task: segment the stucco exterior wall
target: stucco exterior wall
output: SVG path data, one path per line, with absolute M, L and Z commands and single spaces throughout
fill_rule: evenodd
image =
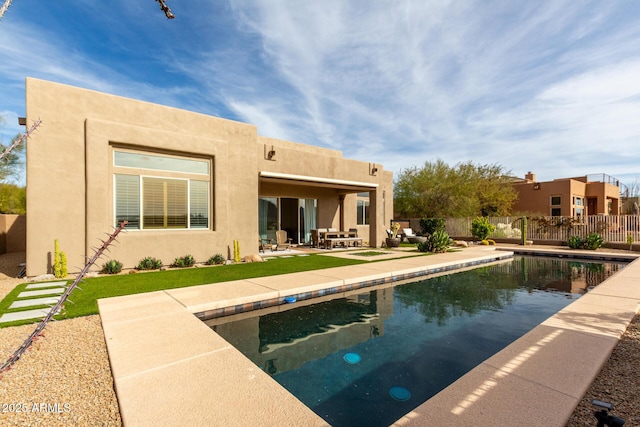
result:
M 24 252 L 26 249 L 26 215 L 4 214 L 0 214 L 0 254 L 15 252 Z
M 286 180 L 267 182 L 259 177 L 262 171 L 368 183 L 375 186 L 372 193 L 382 207 L 382 189 L 386 190 L 387 200 L 384 209 L 392 215 L 392 174 L 378 165 L 379 172 L 370 175 L 370 163 L 346 159 L 337 151 L 258 136 L 255 126 L 145 102 L 40 80 L 28 78 L 26 82 L 27 124 L 39 118 L 43 122 L 27 146 L 27 276 L 50 273 L 54 239 L 59 239 L 61 250 L 66 251 L 70 271 L 78 271 L 92 251 L 114 226 L 114 183 L 113 149 L 120 148 L 199 158 L 211 161 L 210 228 L 199 230 L 130 230 L 122 234 L 117 245 L 111 248 L 108 259 L 117 259 L 130 269 L 144 256 L 153 256 L 170 265 L 176 257 L 191 254 L 199 263 L 220 252 L 226 257 L 235 239 L 240 241 L 242 255 L 258 252 L 258 195 L 318 198 L 320 222 L 340 225 L 339 195 L 350 193 L 327 184 L 309 185 Z M 349 207 L 343 211 L 345 227 L 355 226 L 355 208 Z M 277 152 L 270 160 L 266 155 L 266 147 Z M 383 236 L 384 228 L 373 232 L 374 236 Z
M 570 210 L 570 197 L 566 196 L 572 193 L 570 180 L 557 180 L 548 182 L 536 183 L 525 183 L 514 185 L 514 187 L 519 194 L 518 202 L 514 205 L 513 212 L 519 212 L 532 213 L 549 216 L 551 208 L 550 202 L 552 196 L 562 196 L 561 205 L 562 215 L 567 215 Z

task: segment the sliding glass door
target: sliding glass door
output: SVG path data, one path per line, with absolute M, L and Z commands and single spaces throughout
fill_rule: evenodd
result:
M 278 198 L 265 198 L 261 197 L 259 200 L 259 231 L 261 239 L 271 239 L 275 240 L 275 232 L 279 229 Z
M 300 244 L 310 244 L 311 240 L 311 229 L 317 228 L 317 199 L 311 199 L 285 198 L 267 197 L 259 197 L 259 230 L 261 238 L 275 239 L 275 231 L 280 230 L 285 230 L 288 237 L 292 239 L 293 243 Z

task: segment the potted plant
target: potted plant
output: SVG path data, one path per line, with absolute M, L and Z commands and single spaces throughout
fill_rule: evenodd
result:
M 390 236 L 386 238 L 386 246 L 390 248 L 399 246 L 401 239 L 397 236 L 399 231 L 401 227 L 400 223 L 393 223 L 390 230 L 391 232 Z

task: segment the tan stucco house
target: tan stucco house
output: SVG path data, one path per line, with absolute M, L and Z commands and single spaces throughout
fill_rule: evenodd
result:
M 607 175 L 588 176 L 569 178 L 564 178 L 541 182 L 536 180 L 536 175 L 529 171 L 523 179 L 515 179 L 512 186 L 518 193 L 518 199 L 512 208 L 512 212 L 519 212 L 539 214 L 546 216 L 580 217 L 588 215 L 620 215 L 620 182 Z
M 380 246 L 386 237 L 385 226 L 393 216 L 393 175 L 379 164 L 347 159 L 338 151 L 259 136 L 256 126 L 41 80 L 28 78 L 26 82 L 26 123 L 41 119 L 42 123 L 27 145 L 27 276 L 51 272 L 54 240 L 59 240 L 61 250 L 67 253 L 70 272 L 79 270 L 101 240 L 124 219 L 130 221 L 126 231 L 105 259 L 118 259 L 127 268 L 134 268 L 143 257 L 153 256 L 170 265 L 176 257 L 191 254 L 199 263 L 218 253 L 226 257 L 235 240 L 239 241 L 242 255 L 258 253 L 259 236 L 265 237 L 275 229 L 286 230 L 294 244 L 309 244 L 311 229 L 331 227 L 344 230 L 357 227 L 359 236 L 371 246 Z

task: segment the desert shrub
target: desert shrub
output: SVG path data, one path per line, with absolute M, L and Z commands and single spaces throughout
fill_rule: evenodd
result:
M 184 256 L 175 258 L 173 265 L 175 267 L 181 268 L 190 267 L 194 265 L 195 263 L 195 259 L 190 255 L 186 255 Z
M 420 225 L 422 229 L 422 233 L 426 235 L 430 235 L 439 230 L 445 230 L 445 218 L 420 218 Z
M 570 236 L 568 239 L 567 244 L 569 248 L 574 249 L 579 249 L 583 248 L 584 244 L 584 240 L 579 236 Z
M 521 230 L 517 228 L 513 228 L 511 223 L 499 223 L 496 225 L 496 229 L 493 235 L 494 237 L 505 238 L 520 238 L 522 234 Z
M 207 265 L 216 265 L 223 264 L 225 263 L 225 259 L 223 255 L 219 253 L 215 255 L 210 257 L 207 262 Z
M 596 233 L 590 233 L 586 238 L 584 242 L 584 247 L 587 249 L 591 250 L 595 250 L 603 246 L 604 242 L 604 238 L 603 237 Z
M 478 217 L 472 220 L 471 231 L 473 237 L 478 240 L 485 240 L 489 234 L 495 231 L 495 226 L 489 222 L 486 217 Z
M 431 252 L 436 253 L 441 252 L 445 252 L 449 246 L 451 246 L 452 242 L 448 234 L 443 230 L 436 230 L 429 236 L 425 242 L 418 243 L 417 247 L 420 252 Z
M 138 264 L 137 269 L 142 270 L 152 270 L 159 269 L 163 266 L 162 261 L 153 257 L 144 257 Z
M 102 270 L 101 273 L 112 274 L 117 274 L 121 272 L 123 265 L 122 263 L 117 260 L 110 260 L 103 264 Z

